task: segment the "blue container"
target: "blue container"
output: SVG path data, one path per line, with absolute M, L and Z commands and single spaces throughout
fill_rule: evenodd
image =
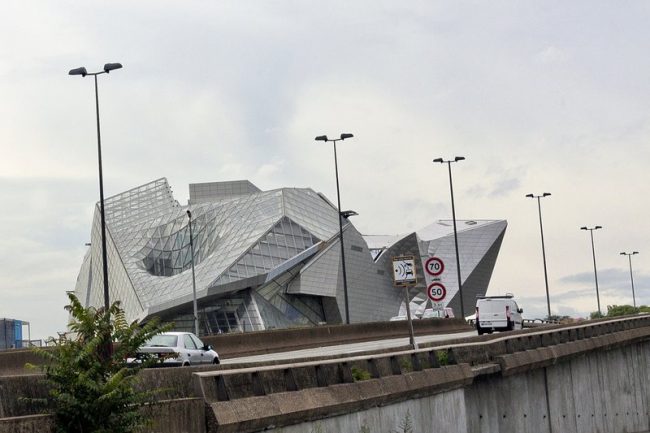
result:
M 11 319 L 0 319 L 0 350 L 22 347 L 22 321 Z
M 22 348 L 23 346 L 22 342 L 23 338 L 22 333 L 22 321 L 18 320 L 14 320 L 15 332 L 15 347 L 18 348 Z

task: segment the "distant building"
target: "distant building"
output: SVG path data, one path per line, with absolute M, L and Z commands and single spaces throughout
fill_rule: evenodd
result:
M 22 329 L 23 325 L 28 323 L 20 320 L 0 318 L 0 350 L 15 348 L 23 348 L 23 338 Z
M 105 199 L 110 299 L 120 300 L 129 320 L 145 320 L 153 315 L 175 323 L 178 330 L 193 330 L 191 253 L 186 210 L 191 209 L 193 220 L 194 258 L 201 333 L 245 331 L 345 322 L 345 315 L 337 208 L 324 196 L 308 188 L 284 188 L 263 192 L 248 181 L 240 181 L 191 184 L 189 205 L 183 206 L 176 201 L 166 179 L 162 178 Z M 434 255 L 444 260 L 445 270 L 439 279 L 449 290 L 444 303 L 459 311 L 452 221 L 438 221 L 419 231 L 397 236 L 365 236 L 360 234 L 349 219 L 344 218 L 344 242 L 351 323 L 387 320 L 403 308 L 403 292 L 393 286 L 392 257 L 406 255 L 416 256 L 418 284 L 410 291 L 416 301 L 425 306 L 427 284 L 431 282 L 422 269 L 423 260 Z M 472 313 L 476 294 L 485 294 L 507 225 L 505 220 L 475 221 L 458 221 L 460 256 L 466 314 Z M 82 263 L 75 290 L 82 303 L 88 306 L 103 306 L 102 252 L 99 207 L 97 205 L 91 231 L 91 245 Z

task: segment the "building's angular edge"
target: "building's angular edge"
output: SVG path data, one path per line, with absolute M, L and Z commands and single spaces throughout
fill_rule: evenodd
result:
M 120 300 L 129 320 L 144 320 L 153 315 L 175 323 L 178 329 L 192 329 L 192 262 L 194 266 L 201 333 L 244 331 L 345 322 L 345 307 L 337 209 L 323 195 L 308 188 L 284 188 L 263 192 L 248 181 L 221 182 L 191 185 L 191 197 L 188 206 L 181 206 L 174 198 L 166 179 L 162 178 L 106 199 L 109 288 L 111 300 Z M 455 307 L 457 290 L 453 229 L 447 221 L 442 220 L 415 232 L 397 236 L 363 236 L 346 217 L 344 221 L 344 240 L 350 319 L 353 323 L 386 320 L 403 309 L 403 291 L 393 286 L 392 256 L 413 255 L 417 260 L 418 284 L 409 291 L 414 301 L 426 307 L 426 287 L 432 281 L 421 266 L 428 257 L 436 255 L 444 261 L 446 270 L 439 280 L 449 288 L 445 303 Z M 486 291 L 506 227 L 506 221 L 476 221 L 458 221 L 461 271 L 466 309 L 475 296 Z M 103 283 L 100 221 L 98 207 L 93 220 L 90 248 L 82 264 L 75 291 L 84 305 L 103 306 Z M 187 209 L 192 211 L 194 255 L 190 251 Z

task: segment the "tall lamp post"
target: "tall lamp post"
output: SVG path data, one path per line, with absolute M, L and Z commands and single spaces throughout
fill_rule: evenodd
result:
M 599 291 L 597 273 L 595 254 L 594 242 L 593 233 L 594 230 L 602 229 L 602 226 L 597 225 L 591 228 L 585 226 L 581 227 L 581 230 L 587 230 L 590 232 L 592 251 L 594 270 L 595 282 L 597 299 L 598 309 L 599 314 L 602 316 L 602 313 L 600 304 Z
M 443 160 L 443 158 L 437 158 L 433 160 L 433 162 L 442 163 L 446 163 L 448 166 L 452 209 L 452 215 L 454 231 L 454 236 L 456 257 L 458 288 L 460 299 L 461 317 L 465 320 L 465 313 L 462 292 L 462 284 L 460 266 L 458 241 L 454 199 L 451 165 L 452 162 L 458 162 L 466 159 L 461 156 L 457 156 L 452 160 Z
M 194 251 L 193 239 L 192 222 L 192 215 L 189 209 L 186 211 L 188 218 L 188 223 L 190 235 L 191 261 L 192 276 L 193 298 L 193 311 L 194 321 L 195 335 L 199 337 L 199 329 L 198 310 L 197 305 L 196 284 L 195 280 Z
M 540 227 L 541 237 L 541 241 L 543 257 L 543 263 L 545 283 L 547 303 L 548 318 L 550 321 L 551 314 L 550 301 L 548 280 L 547 273 L 547 269 L 545 253 L 545 249 L 543 228 L 542 219 L 541 207 L 541 203 L 540 199 L 551 195 L 550 193 L 546 192 L 541 195 L 527 194 L 526 197 L 531 198 L 536 198 L 538 202 L 539 221 Z
M 337 191 L 337 197 L 339 228 L 339 234 L 341 250 L 342 271 L 343 275 L 344 297 L 346 324 L 350 324 L 349 309 L 349 304 L 346 271 L 344 248 L 342 220 L 340 194 L 337 158 L 336 143 L 353 137 L 353 134 L 349 133 L 342 133 L 338 139 L 330 139 L 325 135 L 315 137 L 315 141 L 333 142 L 335 166 L 336 183 Z
M 123 67 L 120 63 L 106 63 L 102 71 L 88 73 L 85 67 L 80 67 L 69 71 L 69 75 L 80 75 L 83 77 L 89 75 L 94 77 L 96 110 L 97 140 L 98 156 L 99 178 L 100 202 L 101 227 L 102 243 L 102 256 L 105 310 L 108 312 L 109 308 L 109 292 L 108 273 L 107 258 L 106 235 L 106 228 L 104 202 L 101 148 L 100 122 L 99 113 L 98 90 L 97 76 Z
M 634 255 L 639 254 L 638 251 L 634 251 L 630 253 L 625 252 L 621 252 L 620 255 L 624 255 L 628 257 L 629 261 L 630 276 L 633 298 L 633 306 L 636 308 L 635 292 L 633 276 L 632 267 L 631 256 Z

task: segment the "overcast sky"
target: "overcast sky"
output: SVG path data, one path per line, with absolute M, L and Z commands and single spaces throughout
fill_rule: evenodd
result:
M 33 337 L 47 337 L 66 327 L 65 291 L 73 289 L 90 234 L 93 205 L 98 198 L 93 78 L 69 77 L 67 71 L 80 65 L 98 71 L 106 62 L 121 62 L 125 68 L 99 77 L 105 190 L 106 197 L 161 177 L 167 177 L 179 202 L 187 203 L 188 183 L 248 179 L 261 188 L 310 187 L 336 200 L 332 147 L 313 140 L 316 135 L 352 132 L 356 137 L 338 146 L 342 207 L 360 212 L 353 222 L 365 234 L 406 233 L 451 215 L 447 169 L 431 160 L 462 155 L 468 159 L 453 166 L 458 219 L 507 219 L 508 227 L 488 293 L 515 292 L 528 317 L 542 317 L 546 309 L 537 203 L 524 195 L 552 192 L 542 203 L 552 312 L 584 317 L 597 308 L 589 234 L 580 226 L 604 226 L 594 234 L 602 305 L 632 303 L 628 262 L 619 252 L 638 250 L 633 262 L 638 304 L 650 304 L 650 237 L 645 225 L 650 216 L 647 166 L 650 160 L 650 3 L 641 1 L 311 1 L 3 1 L 0 14 L 0 261 L 0 316 L 31 321 Z

